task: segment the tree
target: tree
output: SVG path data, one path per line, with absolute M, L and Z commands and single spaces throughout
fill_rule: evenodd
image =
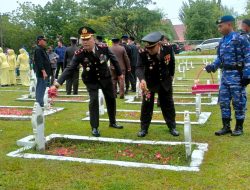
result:
M 160 11 L 156 10 L 150 10 L 146 7 L 153 2 L 150 0 L 93 0 L 83 1 L 84 6 L 86 6 L 89 14 L 86 22 L 97 29 L 97 32 L 101 34 L 105 34 L 106 37 L 119 37 L 123 34 L 127 34 L 133 36 L 137 39 L 139 39 L 148 32 L 155 30 L 161 30 L 170 35 L 171 36 L 173 35 L 169 23 L 162 23 L 163 15 Z
M 179 13 L 179 17 L 182 22 L 186 25 L 186 33 L 185 35 L 187 40 L 201 40 L 220 36 L 220 35 L 217 30 L 217 27 L 215 21 L 220 17 L 223 15 L 227 14 L 231 14 L 235 16 L 237 16 L 233 9 L 229 9 L 228 7 L 224 6 L 221 5 L 221 1 L 215 1 L 217 0 L 212 1 L 206 0 L 198 0 L 194 1 L 190 0 L 189 2 L 183 2 L 182 8 L 181 9 Z

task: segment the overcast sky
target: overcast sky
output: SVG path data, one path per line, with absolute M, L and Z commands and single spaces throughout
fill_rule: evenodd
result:
M 164 12 L 167 16 L 173 23 L 174 24 L 179 24 L 181 23 L 178 18 L 178 13 L 183 1 L 186 1 L 184 0 L 154 0 L 156 3 L 156 5 L 152 7 L 157 7 L 163 10 Z M 226 5 L 234 8 L 234 10 L 240 14 L 244 13 L 245 8 L 247 0 L 222 0 L 223 5 Z M 0 8 L 0 12 L 2 13 L 7 12 L 11 12 L 11 11 L 16 9 L 18 5 L 17 2 L 17 0 L 7 0 L 6 4 L 2 2 Z M 40 4 L 43 6 L 49 1 L 47 0 L 38 0 L 40 1 L 34 0 L 29 0 L 27 1 L 29 1 L 35 4 Z M 26 2 L 27 0 L 23 0 L 19 0 L 19 2 Z

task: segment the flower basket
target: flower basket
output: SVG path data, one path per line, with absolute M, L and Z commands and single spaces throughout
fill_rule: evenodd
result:
M 199 84 L 199 79 L 201 74 L 204 70 L 204 66 L 199 72 L 196 78 L 195 83 L 192 87 L 192 94 L 200 94 L 211 93 L 218 92 L 219 88 L 219 84 L 215 84 L 214 81 L 214 79 L 212 73 L 210 73 L 212 81 L 213 84 Z

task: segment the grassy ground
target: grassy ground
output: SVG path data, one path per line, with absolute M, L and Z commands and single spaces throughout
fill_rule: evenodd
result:
M 192 189 L 197 190 L 202 189 L 206 190 L 213 189 L 226 190 L 250 189 L 250 151 L 249 147 L 250 135 L 250 120 L 248 116 L 245 122 L 245 134 L 240 137 L 232 137 L 229 135 L 221 137 L 214 136 L 214 131 L 218 130 L 221 126 L 220 111 L 219 106 L 203 106 L 201 110 L 214 112 L 205 126 L 192 126 L 192 139 L 196 142 L 205 142 L 209 144 L 209 149 L 201 166 L 201 172 L 178 172 L 161 170 L 134 168 L 127 168 L 115 166 L 89 164 L 69 162 L 23 159 L 6 157 L 7 153 L 17 149 L 16 140 L 32 134 L 31 121 L 0 121 L 0 190 L 89 190 L 145 190 L 149 189 L 154 190 L 172 189 L 175 190 Z M 88 122 L 81 121 L 88 109 L 88 103 L 56 103 L 56 106 L 65 107 L 65 111 L 46 117 L 46 136 L 52 133 L 85 135 L 90 135 L 90 126 Z M 124 130 L 116 130 L 108 127 L 108 123 L 100 123 L 100 129 L 103 137 L 127 138 L 132 139 L 139 139 L 136 135 L 139 129 L 139 125 L 135 124 L 124 124 Z M 184 141 L 183 130 L 183 126 L 179 125 L 178 128 L 181 134 L 179 137 L 171 137 L 165 125 L 152 125 L 149 131 L 149 135 L 143 139 L 155 140 Z M 14 92 L 4 92 L 1 90 L 7 88 L 0 88 L 0 105 L 27 105 L 32 106 L 33 102 L 22 102 L 14 100 L 24 93 L 20 91 Z M 124 100 L 117 99 L 118 109 L 140 109 L 140 105 L 129 105 L 124 103 Z M 185 107 L 177 106 L 177 110 L 191 109 L 193 107 Z M 189 77 L 194 77 L 197 71 L 190 71 Z M 28 89 L 19 86 L 14 89 Z M 234 125 L 235 121 L 231 123 Z

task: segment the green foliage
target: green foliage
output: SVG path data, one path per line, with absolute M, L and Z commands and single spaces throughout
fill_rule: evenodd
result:
M 45 35 L 49 40 L 49 45 L 55 45 L 57 40 L 62 38 L 65 44 L 69 44 L 69 40 L 70 36 L 78 36 L 78 31 L 79 27 L 86 25 L 93 27 L 99 35 L 102 35 L 109 39 L 115 36 L 119 37 L 123 34 L 133 35 L 138 41 L 147 33 L 156 30 L 160 30 L 173 37 L 173 31 L 169 23 L 161 22 L 163 15 L 159 10 L 150 10 L 146 7 L 153 2 L 149 0 L 84 0 L 80 2 L 73 0 L 53 0 L 48 2 L 45 6 L 35 5 L 29 2 L 19 3 L 19 7 L 8 16 L 8 23 L 5 27 L 4 40 L 5 38 L 5 47 L 18 48 L 24 45 L 30 47 L 35 41 L 35 36 L 41 34 Z M 15 34 L 11 36 L 6 33 Z M 18 38 L 19 33 L 23 34 Z M 18 41 L 16 45 L 14 41 Z
M 183 4 L 179 14 L 179 17 L 186 26 L 187 30 L 186 31 L 186 39 L 191 40 L 202 40 L 210 38 L 212 38 L 220 36 L 220 35 L 217 30 L 217 27 L 215 21 L 220 17 L 226 14 L 230 14 L 234 16 L 237 16 L 233 9 L 228 8 L 227 6 L 223 6 L 221 5 L 221 1 L 216 2 L 215 0 L 211 1 L 207 0 L 201 0 L 191 1 L 191 0 L 188 2 L 183 2 Z
M 245 13 L 242 15 L 241 16 L 242 19 L 246 19 L 244 18 L 249 19 L 250 17 L 250 0 L 247 0 L 245 8 Z
M 18 23 L 12 22 L 11 23 L 10 18 L 8 15 L 4 15 L 5 16 L 2 16 L 3 36 L 4 36 L 3 41 L 4 47 L 6 47 L 14 49 L 16 53 L 21 47 L 27 48 L 25 49 L 30 50 L 30 48 L 34 42 L 36 37 L 36 34 L 40 32 L 37 28 L 31 26 L 26 28 L 24 22 Z

